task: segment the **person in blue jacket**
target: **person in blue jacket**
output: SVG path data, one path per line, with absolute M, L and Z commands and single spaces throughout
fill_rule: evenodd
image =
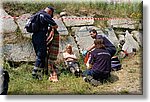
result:
M 48 31 L 48 27 L 50 24 L 52 28 L 57 29 L 58 27 L 54 20 L 52 19 L 53 17 L 54 8 L 53 8 L 49 6 L 50 7 L 47 7 L 43 10 L 42 10 L 37 13 L 41 13 L 39 14 L 39 18 L 37 19 L 40 25 L 40 30 L 39 28 L 38 32 L 33 32 L 32 39 L 33 46 L 36 54 L 36 59 L 34 68 L 32 72 L 32 76 L 33 78 L 41 80 L 42 78 L 42 71 L 45 67 L 46 62 L 47 50 L 46 39 L 47 39 L 46 35 Z
M 116 47 L 110 42 L 112 41 L 110 41 L 103 35 L 97 34 L 97 31 L 94 29 L 93 29 L 89 31 L 90 35 L 93 39 L 103 39 L 104 44 L 107 51 L 110 53 L 111 57 L 113 57 L 114 56 L 116 52 Z M 93 45 L 89 47 L 85 50 L 84 50 L 82 54 L 85 56 L 87 53 L 88 52 L 94 49 L 95 48 L 95 44 L 93 44 Z
M 102 82 L 103 80 L 108 78 L 110 77 L 111 67 L 111 56 L 108 50 L 106 50 L 106 48 L 103 42 L 103 39 L 97 39 L 94 41 L 95 47 L 95 48 L 91 53 L 89 62 L 90 66 L 88 69 L 83 72 L 83 79 L 87 82 L 89 82 L 93 84 L 97 84 L 97 80 L 98 81 Z

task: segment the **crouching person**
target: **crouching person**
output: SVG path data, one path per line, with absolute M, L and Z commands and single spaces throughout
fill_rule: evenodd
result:
M 77 62 L 77 58 L 75 54 L 74 54 L 72 50 L 72 47 L 69 43 L 66 47 L 66 48 L 63 54 L 63 57 L 65 61 L 65 65 L 66 65 L 68 70 L 72 73 L 76 75 L 74 76 L 80 76 L 80 73 L 83 71 L 80 70 L 80 66 L 78 60 Z
M 106 50 L 104 45 L 103 43 L 103 39 L 97 39 L 94 41 L 95 47 L 95 48 L 91 53 L 89 63 L 90 64 L 89 68 L 85 71 L 84 70 L 82 77 L 83 75 L 83 80 L 86 82 L 88 82 L 92 84 L 92 85 L 96 85 L 100 84 L 103 80 L 108 78 L 109 76 L 110 78 L 111 66 L 111 56 L 107 50 Z

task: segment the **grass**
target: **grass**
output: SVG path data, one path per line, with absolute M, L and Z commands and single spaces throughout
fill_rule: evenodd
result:
M 45 8 L 46 7 L 51 5 L 51 6 L 55 8 L 55 13 L 58 14 L 63 11 L 65 11 L 69 13 L 69 14 L 76 15 L 76 13 L 79 13 L 83 11 L 81 10 L 85 10 L 87 14 L 87 15 L 94 14 L 95 14 L 95 17 L 111 17 L 109 18 L 116 17 L 128 17 L 136 19 L 141 19 L 142 17 L 142 3 L 139 2 L 135 3 L 127 3 L 115 4 L 117 5 L 110 4 L 103 2 L 82 2 L 78 3 L 74 2 L 75 3 L 69 2 L 44 2 L 40 3 L 36 2 L 32 3 L 9 2 L 5 2 L 3 3 L 3 7 L 10 15 L 14 16 L 18 16 L 25 13 L 35 13 L 40 10 Z
M 10 76 L 10 80 L 8 94 L 11 95 L 59 95 L 85 95 L 95 95 L 93 94 L 100 95 L 106 95 L 108 94 L 121 95 L 119 94 L 124 95 L 129 94 L 127 95 L 134 94 L 142 94 L 142 82 L 141 64 L 134 64 L 134 62 L 139 61 L 140 63 L 140 57 L 141 59 L 140 53 L 136 55 L 131 59 L 133 60 L 132 61 L 128 60 L 132 58 L 126 58 L 122 62 L 123 69 L 122 69 L 118 71 L 114 71 L 110 74 L 113 75 L 107 80 L 103 82 L 103 84 L 96 87 L 93 86 L 87 83 L 82 80 L 82 77 L 76 77 L 70 73 L 66 71 L 64 71 L 60 74 L 59 79 L 59 81 L 55 83 L 49 81 L 48 78 L 49 76 L 44 75 L 42 81 L 37 80 L 33 79 L 32 78 L 31 72 L 32 72 L 33 65 L 31 64 L 25 63 L 27 64 L 22 64 L 18 67 L 14 68 L 15 67 L 10 67 L 8 63 L 5 63 L 5 69 L 9 72 Z M 85 68 L 83 64 L 82 67 L 83 70 Z

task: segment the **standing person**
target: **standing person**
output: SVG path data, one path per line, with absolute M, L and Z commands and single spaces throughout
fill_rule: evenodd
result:
M 47 40 L 47 56 L 48 64 L 47 62 L 48 66 L 47 67 L 51 69 L 51 71 L 50 75 L 49 80 L 53 82 L 57 82 L 58 80 L 58 70 L 56 66 L 55 67 L 55 62 L 57 59 L 57 58 L 59 51 L 59 34 L 57 30 L 51 27 L 49 33 L 48 31 Z
M 40 27 L 40 28 L 37 32 L 33 32 L 32 39 L 32 41 L 36 55 L 36 59 L 34 68 L 32 72 L 32 74 L 33 78 L 41 80 L 42 76 L 41 74 L 43 73 L 41 73 L 42 69 L 46 68 L 45 67 L 45 62 L 47 54 L 46 36 L 46 35 L 48 31 L 48 25 L 50 24 L 52 27 L 53 28 L 57 29 L 58 27 L 54 20 L 51 18 L 53 18 L 53 14 L 54 10 L 53 8 L 49 6 L 50 7 L 47 7 L 43 10 L 42 10 L 37 13 L 40 13 L 38 19 L 35 20 L 38 20 Z
M 116 48 L 115 47 L 105 36 L 97 34 L 97 31 L 94 29 L 93 29 L 89 31 L 90 34 L 93 39 L 103 39 L 104 44 L 107 51 L 110 53 L 111 57 L 113 57 L 114 56 L 116 52 Z M 88 52 L 95 48 L 95 44 L 94 44 L 88 48 L 84 51 L 83 50 L 83 55 L 86 55 L 87 53 Z
M 103 80 L 108 78 L 109 76 L 110 78 L 111 66 L 111 56 L 107 49 L 106 48 L 103 42 L 103 39 L 97 39 L 94 41 L 95 47 L 96 48 L 92 51 L 90 56 L 91 56 L 89 61 L 90 67 L 90 68 L 83 72 L 83 79 L 87 82 L 92 82 L 92 79 L 96 80 L 98 80 L 94 82 L 100 81 L 104 81 Z M 98 84 L 96 83 L 91 83 L 94 84 Z

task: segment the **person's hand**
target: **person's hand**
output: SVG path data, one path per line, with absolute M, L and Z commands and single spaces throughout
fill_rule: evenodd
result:
M 56 25 L 51 27 L 54 29 L 57 29 L 58 27 L 58 25 Z
M 86 55 L 88 51 L 86 50 L 85 49 L 82 53 L 83 56 L 87 56 Z

